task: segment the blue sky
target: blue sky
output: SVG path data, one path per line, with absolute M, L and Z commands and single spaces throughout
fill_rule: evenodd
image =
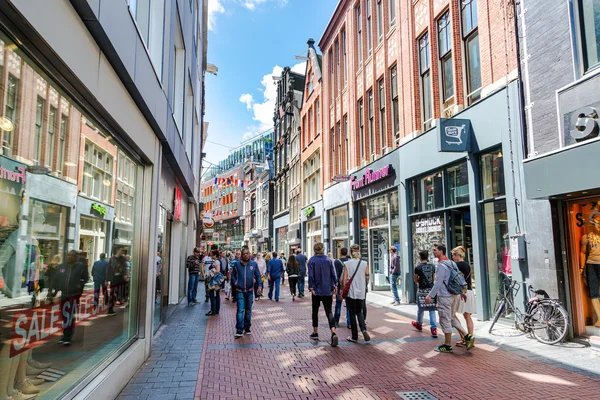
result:
M 217 77 L 207 73 L 206 84 L 206 120 L 209 124 L 207 143 L 205 147 L 206 161 L 217 162 L 227 157 L 230 147 L 237 147 L 244 139 L 272 127 L 272 118 L 274 110 L 275 82 L 271 77 L 280 73 L 282 67 L 289 66 L 304 73 L 305 67 L 302 61 L 294 60 L 296 55 L 307 56 L 307 39 L 313 38 L 318 42 L 339 0 L 209 0 L 208 63 L 216 65 L 219 69 Z

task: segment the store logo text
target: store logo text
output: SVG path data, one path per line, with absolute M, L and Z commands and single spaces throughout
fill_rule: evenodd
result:
M 352 177 L 351 184 L 351 190 L 357 190 L 368 185 L 372 184 L 391 176 L 393 169 L 391 165 L 388 165 L 378 170 L 374 171 L 367 169 L 362 177 L 359 178 L 355 176 Z
M 18 183 L 25 184 L 26 175 L 25 173 L 25 169 L 21 167 L 15 168 L 18 170 L 16 171 L 11 171 L 1 166 L 0 167 L 0 179 L 3 179 Z
M 442 230 L 442 226 L 441 217 L 437 216 L 438 217 L 433 217 L 420 219 L 416 220 L 415 223 L 416 233 L 426 233 L 439 232 Z

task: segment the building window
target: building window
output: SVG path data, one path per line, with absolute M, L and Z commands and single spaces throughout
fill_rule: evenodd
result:
M 440 171 L 412 181 L 411 186 L 412 208 L 412 213 L 438 209 L 444 207 L 444 190 L 442 172 Z
M 306 117 L 305 115 L 302 119 L 302 133 L 303 145 L 302 143 L 303 148 L 307 146 L 309 141 L 307 134 Z
M 347 42 L 346 31 L 345 28 L 342 32 L 342 41 L 343 61 L 343 86 L 345 87 L 347 83 Z
M 56 170 L 58 173 L 62 174 L 64 166 L 65 158 L 65 150 L 67 134 L 68 124 L 68 118 L 65 114 L 61 114 L 60 127 L 60 132 L 58 150 L 58 154 Z
M 452 99 L 454 94 L 453 79 L 452 52 L 452 35 L 449 10 L 438 20 L 438 35 L 439 45 L 438 45 L 441 69 L 442 87 L 442 98 L 444 103 Z
M 333 103 L 333 99 L 335 98 L 334 89 L 335 80 L 334 73 L 335 60 L 334 57 L 333 50 L 329 50 L 330 74 L 330 79 L 329 86 L 330 100 L 331 106 Z
M 313 111 L 311 107 L 308 112 L 308 135 L 309 141 L 312 141 L 313 137 L 312 135 L 313 127 Z
M 130 8 L 136 20 L 138 28 L 147 48 L 149 55 L 158 77 L 162 80 L 163 56 L 164 30 L 164 26 L 165 0 L 130 0 Z
M 361 10 L 360 6 L 356 6 L 356 12 L 357 34 L 357 47 L 358 47 L 357 51 L 358 57 L 358 67 L 362 67 L 363 56 L 362 33 L 362 27 Z
M 432 95 L 431 80 L 429 44 L 429 37 L 427 32 L 418 40 L 419 46 L 419 62 L 421 82 L 421 91 L 423 131 L 430 129 L 432 122 Z
M 384 80 L 383 78 L 378 81 L 378 92 L 379 114 L 379 130 L 381 149 L 382 149 L 381 154 L 383 154 L 383 150 L 387 145 L 387 127 L 385 109 L 385 87 Z
M 54 163 L 55 136 L 57 117 L 56 119 L 57 110 L 54 106 L 50 106 L 48 122 L 48 133 L 46 145 L 46 165 L 52 170 Z
M 374 109 L 373 90 L 371 89 L 368 93 L 368 126 L 369 146 L 369 150 L 371 155 L 375 154 L 375 144 L 374 121 Z
M 11 130 L 4 130 L 2 133 L 2 154 L 6 156 L 12 156 L 13 146 L 13 134 L 17 126 L 17 112 L 18 96 L 19 82 L 17 78 L 10 74 L 8 76 L 8 83 L 6 93 L 5 118 L 12 124 Z
M 592 0 L 578 0 L 580 27 L 580 32 L 582 40 L 582 44 L 584 68 L 586 72 L 595 67 L 600 63 L 600 2 Z
M 459 165 L 450 167 L 446 170 L 447 190 L 446 198 L 447 206 L 452 206 L 469 203 L 469 190 L 468 171 L 467 162 L 463 162 Z
M 338 148 L 337 155 L 337 172 L 341 174 L 342 166 L 342 155 L 343 157 L 342 150 L 342 137 L 341 126 L 341 122 L 337 122 L 337 150 Z
M 380 44 L 383 40 L 383 31 L 384 33 L 383 24 L 383 1 L 381 0 L 377 0 L 376 7 L 377 29 L 378 44 L 379 42 Z
M 482 199 L 487 199 L 499 197 L 505 195 L 503 155 L 500 149 L 483 155 L 482 154 L 480 161 Z
M 349 152 L 349 141 L 348 120 L 348 114 L 344 115 L 344 144 L 345 150 L 343 160 L 344 158 L 344 170 L 346 174 L 349 170 L 349 157 L 350 159 Z
M 185 50 L 181 28 L 178 18 L 176 21 L 176 28 L 174 44 L 174 53 L 173 68 L 172 72 L 174 81 L 173 95 L 172 99 L 173 105 L 173 115 L 178 128 L 179 134 L 182 139 L 184 138 L 183 132 L 184 130 L 183 120 L 184 116 L 185 94 Z
M 476 0 L 466 0 L 462 2 L 462 34 L 465 48 L 466 60 L 467 93 L 467 101 L 469 105 L 480 99 L 481 95 L 481 88 L 482 84 L 481 79 L 480 52 L 477 25 L 478 27 L 477 4 Z
M 311 158 L 304 163 L 304 207 L 316 201 L 320 198 L 320 153 L 317 151 Z
M 336 74 L 336 93 L 338 97 L 341 91 L 341 81 L 342 83 L 341 75 L 341 71 L 340 48 L 339 41 L 336 41 L 334 45 L 335 50 Z
M 334 128 L 331 128 L 330 133 L 330 138 L 332 157 L 332 165 L 333 175 L 337 175 L 337 166 L 336 147 L 335 132 Z
M 321 123 L 320 104 L 318 97 L 315 102 L 315 111 L 316 125 L 317 127 L 316 132 L 316 136 L 318 136 L 321 132 Z
M 43 132 L 43 119 L 44 115 L 45 103 L 44 99 L 38 96 L 37 100 L 35 129 L 33 161 L 35 165 L 40 165 L 41 163 L 42 142 Z
M 107 153 L 87 140 L 85 144 L 84 161 L 83 176 L 82 193 L 87 196 L 109 204 L 112 203 L 111 198 L 112 194 L 113 176 L 113 158 Z
M 389 23 L 390 29 L 395 26 L 396 22 L 396 15 L 395 4 L 395 0 L 389 0 L 388 6 L 389 12 Z
M 360 151 L 361 162 L 365 160 L 366 153 L 365 149 L 364 130 L 364 106 L 363 99 L 360 99 L 358 103 L 358 109 L 359 129 Z
M 396 140 L 400 140 L 399 117 L 399 104 L 398 87 L 397 66 L 393 66 L 391 70 L 390 89 L 391 96 L 392 102 L 392 122 L 393 134 Z
M 367 43 L 368 57 L 370 57 L 372 53 L 372 21 L 371 0 L 366 0 L 366 5 L 367 11 L 366 9 L 367 22 L 366 26 L 367 34 Z

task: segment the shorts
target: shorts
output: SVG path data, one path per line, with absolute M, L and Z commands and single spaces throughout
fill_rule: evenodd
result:
M 452 320 L 453 316 L 452 312 L 453 298 L 452 296 L 447 297 L 437 296 L 437 308 L 439 320 L 438 324 L 444 333 L 447 334 L 452 333 Z

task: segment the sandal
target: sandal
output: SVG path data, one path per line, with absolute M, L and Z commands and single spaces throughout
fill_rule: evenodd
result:
M 466 343 L 464 339 L 461 339 L 460 341 L 455 344 L 455 346 L 460 347 L 466 347 Z
M 358 343 L 358 341 L 349 336 L 346 340 L 349 342 L 356 343 Z

